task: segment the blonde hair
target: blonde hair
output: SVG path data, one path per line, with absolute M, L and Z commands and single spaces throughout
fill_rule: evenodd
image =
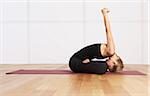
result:
M 122 71 L 124 67 L 124 65 L 122 60 L 118 55 L 118 59 L 115 61 L 117 62 L 116 67 L 117 65 L 116 71 Z

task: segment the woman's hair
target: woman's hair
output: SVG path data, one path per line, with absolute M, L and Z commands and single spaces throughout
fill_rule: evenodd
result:
M 115 72 L 123 70 L 124 66 L 122 59 L 118 56 L 117 57 L 116 63 L 111 70 L 110 68 L 109 71 L 111 72 Z

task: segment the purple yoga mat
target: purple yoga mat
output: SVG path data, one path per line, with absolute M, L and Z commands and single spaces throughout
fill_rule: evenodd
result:
M 85 73 L 75 73 L 69 70 L 34 70 L 36 69 L 32 70 L 28 70 L 24 69 L 26 70 L 18 70 L 6 73 L 7 74 L 87 74 Z M 147 75 L 143 73 L 138 71 L 123 71 L 121 72 L 110 73 L 112 72 L 106 72 L 106 74 L 117 75 Z

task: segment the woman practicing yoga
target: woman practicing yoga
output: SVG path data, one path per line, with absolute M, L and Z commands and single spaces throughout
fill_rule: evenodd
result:
M 107 44 L 101 43 L 97 44 L 93 44 L 85 47 L 80 50 L 73 55 L 70 59 L 69 64 L 70 69 L 74 72 L 81 73 L 88 73 L 103 74 L 108 71 L 107 70 L 107 69 L 111 72 L 115 72 L 120 71 L 122 70 L 124 66 L 122 61 L 120 57 L 115 53 L 115 46 L 112 35 L 110 28 L 110 24 L 108 19 L 108 15 L 109 11 L 107 8 L 103 8 L 101 11 L 103 15 L 105 27 L 106 27 L 106 30 Z M 106 59 L 105 61 L 93 61 L 94 58 L 101 59 L 107 58 Z

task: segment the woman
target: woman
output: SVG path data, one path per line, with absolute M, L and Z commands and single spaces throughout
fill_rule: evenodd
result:
M 102 11 L 103 16 L 106 29 L 107 44 L 102 43 L 90 45 L 85 47 L 77 52 L 70 58 L 69 65 L 70 69 L 74 72 L 84 73 L 88 73 L 103 74 L 108 71 L 107 70 L 107 69 L 111 72 L 115 72 L 120 71 L 124 68 L 123 63 L 121 59 L 115 52 L 115 46 L 112 35 L 110 28 L 110 24 L 108 19 L 108 15 L 109 11 L 107 8 L 104 8 L 100 11 Z M 93 61 L 94 58 L 102 59 L 107 58 L 109 58 L 104 61 Z

